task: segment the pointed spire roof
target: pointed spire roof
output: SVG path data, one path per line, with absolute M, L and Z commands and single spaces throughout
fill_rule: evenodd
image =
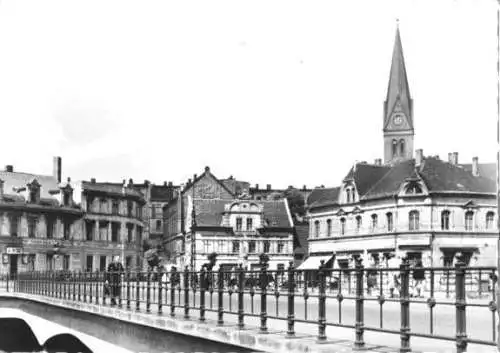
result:
M 398 22 L 395 39 L 392 58 L 387 95 L 385 103 L 385 108 L 384 125 L 385 127 L 398 101 L 400 102 L 402 111 L 408 118 L 411 128 L 413 128 L 412 103 L 407 76 L 399 27 L 399 22 Z

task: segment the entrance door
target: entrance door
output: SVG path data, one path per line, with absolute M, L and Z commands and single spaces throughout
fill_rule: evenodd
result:
M 17 277 L 18 267 L 18 255 L 16 254 L 11 254 L 10 257 L 10 276 L 11 278 L 15 278 Z

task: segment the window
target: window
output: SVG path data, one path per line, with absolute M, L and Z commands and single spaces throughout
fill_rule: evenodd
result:
M 277 271 L 280 275 L 281 274 L 285 271 L 285 265 L 283 263 L 279 263 L 278 265 L 277 263 Z
M 108 212 L 107 207 L 107 200 L 105 199 L 100 199 L 100 212 L 102 213 L 106 213 Z
M 327 236 L 329 237 L 331 236 L 332 228 L 332 223 L 331 219 L 328 219 L 326 223 L 327 223 Z
M 106 271 L 106 257 L 105 255 L 101 255 L 100 257 L 99 268 L 100 271 Z
M 285 245 L 283 241 L 278 241 L 277 246 L 277 253 L 281 254 L 282 253 L 284 252 L 284 245 Z
M 412 184 L 411 184 L 407 187 L 406 192 L 407 195 L 421 194 L 422 193 L 422 189 L 420 185 L 414 183 Z
M 63 236 L 65 240 L 69 240 L 70 239 L 71 227 L 71 222 L 67 220 L 64 220 L 63 223 Z
M 253 219 L 251 218 L 247 218 L 246 221 L 246 229 L 249 231 L 253 230 Z
M 35 271 L 35 267 L 36 255 L 34 254 L 29 254 L 27 259 L 28 263 L 27 262 L 28 267 L 28 271 Z
M 443 257 L 442 255 L 443 262 L 443 266 L 446 267 L 452 267 L 455 253 L 454 251 L 443 251 Z
M 320 224 L 318 220 L 317 219 L 314 223 L 314 233 L 316 238 L 319 237 L 320 229 Z
M 419 230 L 419 212 L 417 211 L 411 211 L 409 214 L 409 229 L 410 231 Z
M 151 206 L 151 218 L 156 218 L 156 208 L 153 204 L 153 206 Z
M 95 223 L 91 221 L 87 221 L 86 224 L 86 240 L 88 241 L 92 241 L 94 237 L 94 227 Z
M 346 203 L 350 203 L 351 201 L 351 194 L 350 189 L 347 189 L 346 192 Z
M 70 205 L 71 195 L 69 191 L 68 191 L 64 191 L 63 201 L 63 205 L 66 206 L 72 206 Z
M 69 271 L 70 267 L 70 255 L 64 255 L 63 258 L 63 270 L 68 271 Z
M 161 220 L 157 220 L 156 223 L 156 231 L 161 231 L 162 226 L 162 222 Z
M 488 212 L 486 215 L 486 229 L 493 229 L 494 227 L 494 212 Z
M 238 217 L 236 220 L 236 231 L 241 231 L 242 229 L 242 218 Z
M 446 210 L 441 213 L 441 229 L 444 230 L 449 230 L 450 226 L 450 221 L 449 223 L 450 217 L 450 212 Z
M 88 212 L 92 212 L 93 210 L 94 197 L 92 196 L 87 196 L 87 210 Z
M 402 138 L 399 143 L 400 151 L 400 156 L 404 156 L 405 152 L 405 142 Z
M 108 222 L 102 221 L 99 224 L 99 239 L 96 240 L 104 241 L 108 241 Z
M 93 255 L 87 255 L 86 260 L 86 270 L 89 271 L 93 271 Z
M 112 227 L 111 241 L 114 242 L 118 242 L 119 240 L 119 230 L 120 224 L 116 223 L 112 223 Z
M 387 224 L 387 228 L 388 232 L 392 232 L 393 230 L 393 214 L 389 212 L 389 213 L 386 214 Z
M 46 225 L 47 229 L 46 228 L 47 233 L 47 237 L 48 239 L 52 239 L 54 234 L 54 229 L 56 224 L 56 220 L 55 219 L 51 217 L 47 217 L 46 221 Z
M 130 200 L 128 200 L 127 203 L 127 216 L 129 217 L 133 217 L 133 202 Z
M 54 262 L 53 259 L 53 255 L 51 254 L 47 254 L 46 257 L 46 267 L 48 271 L 52 271 L 53 269 Z
M 266 253 L 269 253 L 270 251 L 270 242 L 269 240 L 265 240 L 263 243 L 264 251 L 262 252 Z
M 14 237 L 17 237 L 18 235 L 18 227 L 20 219 L 19 215 L 12 215 L 10 218 L 10 235 Z
M 137 227 L 137 241 L 139 244 L 142 243 L 142 227 Z
M 126 269 L 130 269 L 131 267 L 132 261 L 132 257 L 130 256 L 126 256 L 125 262 L 126 266 Z
M 357 217 L 356 215 L 356 231 L 358 234 L 361 230 L 362 224 L 362 217 L 358 215 Z
M 119 213 L 119 201 L 117 200 L 113 200 L 112 203 L 112 211 L 113 215 L 118 215 Z
M 223 240 L 219 240 L 218 243 L 218 252 L 223 253 L 224 253 L 225 249 L 224 248 L 224 242 Z
M 465 215 L 465 230 L 468 231 L 472 231 L 473 229 L 473 212 L 471 211 L 467 211 Z
M 377 230 L 378 220 L 378 216 L 376 214 L 372 214 L 371 219 L 372 223 L 371 227 L 373 232 L 375 232 Z
M 341 235 L 344 235 L 345 233 L 345 228 L 346 222 L 345 218 L 341 218 L 340 221 L 340 226 L 341 230 L 340 228 Z
M 256 242 L 253 240 L 252 240 L 248 242 L 248 252 L 251 253 L 255 253 L 256 251 Z
M 144 207 L 137 205 L 136 208 L 136 218 L 142 218 L 142 208 Z
M 209 245 L 209 241 L 205 240 L 204 239 L 203 244 L 204 253 L 208 254 L 210 252 Z
M 396 157 L 397 155 L 397 142 L 398 141 L 394 140 L 392 142 L 392 153 L 393 157 Z
M 232 252 L 235 253 L 239 253 L 240 249 L 240 242 L 238 241 L 233 241 L 232 244 Z
M 133 239 L 133 225 L 129 224 L 127 227 L 127 239 L 128 243 L 132 243 Z
M 27 220 L 28 222 L 28 237 L 33 238 L 37 237 L 36 236 L 36 230 L 37 222 L 37 218 L 32 216 L 29 216 Z

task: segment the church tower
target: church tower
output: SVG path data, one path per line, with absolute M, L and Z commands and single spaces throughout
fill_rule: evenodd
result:
M 387 97 L 384 103 L 384 119 L 383 123 L 384 145 L 384 162 L 389 164 L 413 158 L 414 140 L 413 107 L 413 102 L 410 93 L 405 65 L 399 29 L 398 24 L 393 52 L 387 93 Z

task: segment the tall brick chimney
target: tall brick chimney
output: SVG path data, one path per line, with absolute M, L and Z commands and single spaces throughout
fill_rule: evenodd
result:
M 453 162 L 453 153 L 449 152 L 451 153 L 448 153 L 448 161 L 451 165 Z
M 459 164 L 458 163 L 458 152 L 453 152 L 451 158 L 450 164 L 455 165 Z
M 418 167 L 422 164 L 423 160 L 423 149 L 417 149 L 416 151 L 415 162 L 415 166 Z
M 56 179 L 58 183 L 60 183 L 62 179 L 62 158 L 58 156 L 54 156 L 56 157 L 53 157 L 53 177 Z
M 271 190 L 271 184 L 267 184 L 267 190 Z
M 479 168 L 478 157 L 473 157 L 472 162 L 472 172 L 473 176 L 478 177 L 479 175 Z
M 6 165 L 5 167 L 5 171 L 8 172 L 13 172 L 13 170 L 14 170 L 12 165 Z

